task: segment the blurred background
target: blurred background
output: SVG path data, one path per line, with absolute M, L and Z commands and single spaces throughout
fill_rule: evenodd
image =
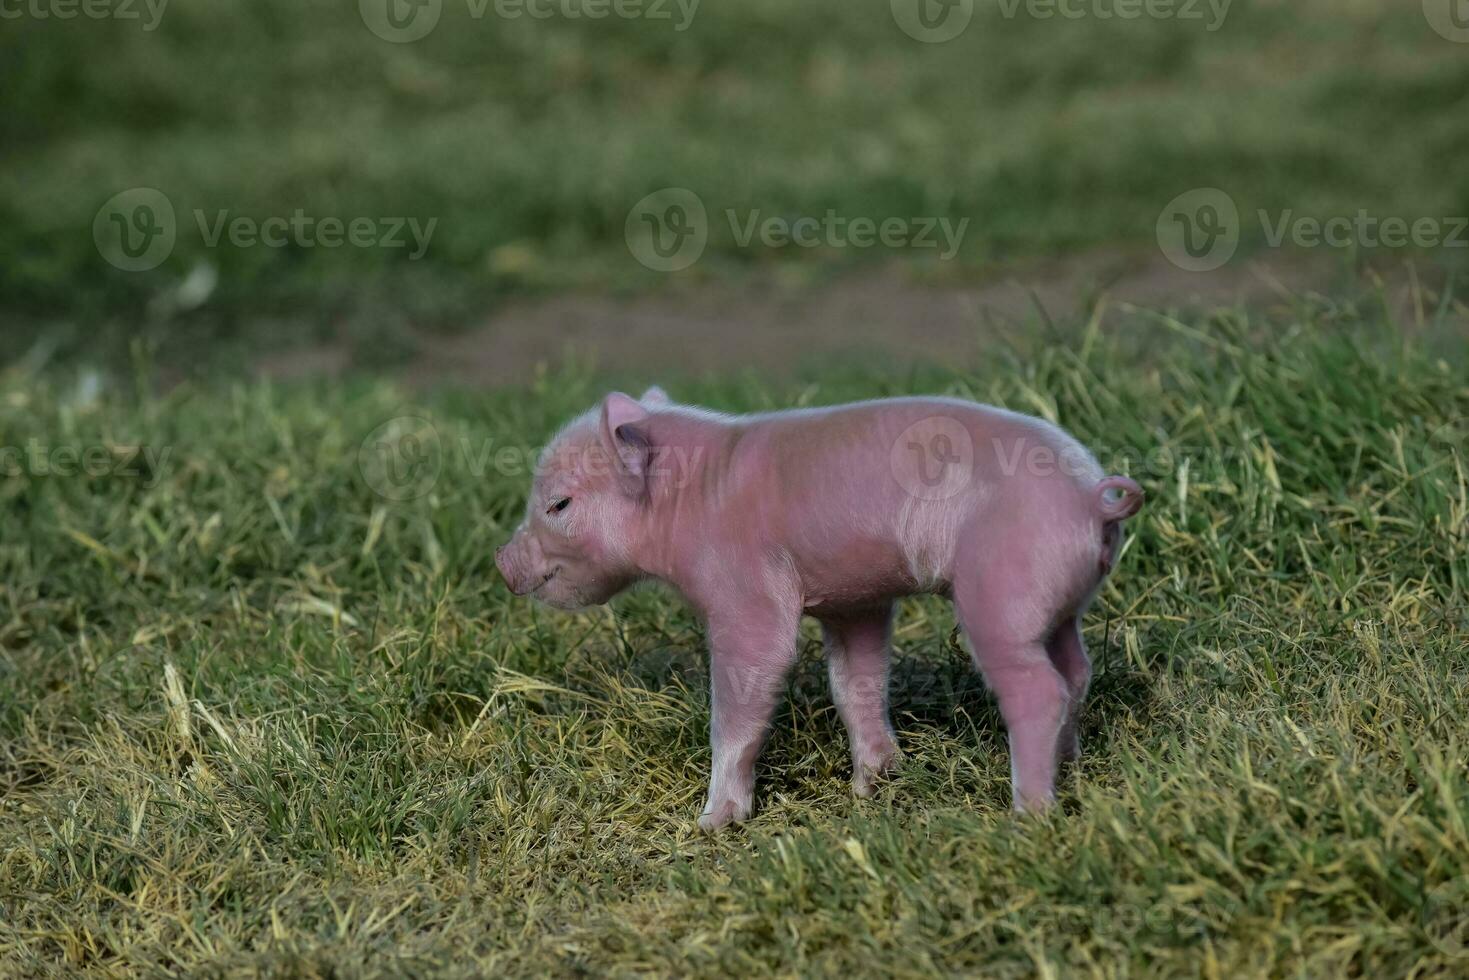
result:
M 988 328 L 1045 328 L 1129 308 L 1381 302 L 1407 327 L 1464 312 L 1452 289 L 1469 237 L 1453 218 L 1469 211 L 1469 8 L 1462 0 L 829 0 L 173 0 L 4 0 L 0 5 L 0 356 L 6 363 L 128 370 L 142 357 L 165 377 L 387 373 L 411 383 L 513 384 L 567 361 L 660 375 L 745 369 L 774 372 L 811 359 L 945 360 L 973 350 Z M 1438 235 L 1374 236 L 1357 216 L 1437 227 Z M 1300 220 L 1350 219 L 1353 230 L 1324 244 Z

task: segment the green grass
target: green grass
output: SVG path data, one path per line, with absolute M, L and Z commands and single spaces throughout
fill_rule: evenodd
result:
M 1391 0 L 1236 0 L 1218 31 L 1192 20 L 1005 17 L 999 0 L 978 0 L 970 28 L 948 44 L 920 44 L 899 31 L 886 2 L 739 0 L 701 3 L 686 31 L 658 21 L 471 18 L 464 0 L 446 0 L 438 29 L 417 44 L 387 44 L 368 32 L 351 0 L 195 0 L 170 4 L 155 32 L 115 21 L 13 19 L 0 37 L 0 161 L 0 287 L 9 317 L 0 355 L 22 353 L 42 330 L 65 351 L 97 356 L 98 339 L 149 332 L 176 361 L 191 366 L 245 333 L 257 347 L 337 338 L 390 361 L 422 328 L 470 325 L 500 298 L 529 290 L 653 288 L 669 280 L 633 262 L 622 237 L 628 209 L 647 193 L 673 184 L 697 191 L 713 219 L 708 252 L 680 281 L 779 270 L 795 280 L 897 257 L 918 276 L 973 277 L 1014 261 L 1108 247 L 1153 249 L 1154 224 L 1166 202 L 1188 189 L 1214 185 L 1232 193 L 1243 213 L 1430 218 L 1469 214 L 1469 177 L 1451 162 L 1469 152 L 1469 58 L 1430 29 L 1418 4 Z M 935 263 L 932 251 L 740 248 L 722 212 L 769 215 L 970 219 L 957 262 Z M 439 219 L 427 254 L 411 263 L 402 249 L 205 246 L 192 211 L 263 219 L 300 210 L 311 216 Z M 157 187 L 171 198 L 181 225 L 174 254 L 153 272 L 125 273 L 102 262 L 92 242 L 92 221 L 103 201 L 130 186 Z M 172 301 L 179 282 L 200 262 L 219 271 L 218 287 L 198 309 Z M 1249 220 L 1245 248 L 1260 246 L 1259 223 Z
M 1065 775 L 1060 809 L 1041 820 L 1011 816 L 1003 733 L 996 711 L 954 641 L 952 614 L 938 601 L 907 604 L 898 625 L 894 708 L 907 763 L 873 802 L 849 798 L 847 749 L 826 692 L 813 635 L 763 759 L 754 821 L 714 840 L 695 831 L 708 761 L 706 671 L 700 626 L 674 597 L 647 588 L 583 617 L 564 617 L 511 598 L 495 579 L 490 553 L 518 517 L 525 479 L 481 465 L 487 448 L 535 444 L 599 394 L 606 378 L 548 377 L 531 391 L 438 391 L 413 404 L 384 384 L 148 391 L 107 390 L 95 401 L 69 383 L 10 374 L 0 385 L 0 445 L 151 446 L 159 463 L 133 475 L 5 474 L 0 584 L 0 974 L 418 976 L 670 973 L 1089 975 L 1462 976 L 1469 937 L 1469 853 L 1466 415 L 1469 406 L 1461 344 L 1448 361 L 1374 317 L 1302 306 L 1294 318 L 1270 323 L 1234 311 L 1186 323 L 1134 312 L 1110 335 L 1086 334 L 992 350 L 972 366 L 900 379 L 858 370 L 813 374 L 783 389 L 740 378 L 672 386 L 678 398 L 742 410 L 909 391 L 953 392 L 1052 416 L 1143 481 L 1151 499 L 1085 628 L 1100 670 L 1083 726 L 1085 761 Z M 396 504 L 374 494 L 357 468 L 358 445 L 382 421 L 411 412 L 434 420 L 444 468 L 431 494 Z

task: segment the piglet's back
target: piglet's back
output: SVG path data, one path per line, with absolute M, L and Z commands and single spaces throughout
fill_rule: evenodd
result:
M 731 421 L 742 429 L 741 441 L 749 444 L 754 469 L 764 473 L 773 488 L 789 499 L 809 496 L 837 506 L 853 495 L 865 503 L 861 509 L 901 507 L 913 500 L 961 505 L 993 497 L 998 488 L 1060 483 L 1087 493 L 1104 475 L 1092 455 L 1071 436 L 1047 421 L 1003 409 L 957 399 L 916 397 L 890 399 L 741 417 Z

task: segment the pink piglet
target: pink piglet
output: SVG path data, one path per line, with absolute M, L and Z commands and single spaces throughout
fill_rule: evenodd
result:
M 1128 477 L 1105 476 L 1092 454 L 1059 427 L 1036 418 L 959 399 L 915 397 L 739 416 L 673 403 L 656 387 L 637 400 L 617 392 L 564 428 L 545 451 L 536 470 L 525 519 L 495 559 L 510 590 L 568 610 L 604 602 L 636 581 L 656 578 L 677 588 L 706 620 L 711 653 L 712 774 L 700 826 L 711 831 L 751 815 L 755 762 L 797 651 L 798 623 L 807 614 L 822 624 L 834 700 L 850 737 L 854 792 L 866 797 L 898 758 L 887 694 L 893 605 L 900 597 L 931 592 L 951 598 L 981 674 L 996 697 L 1009 735 L 1014 807 L 1028 812 L 1051 804 L 1058 762 L 1077 756 L 1076 720 L 1092 674 L 1080 627 L 1081 616 L 1118 557 L 1121 524 L 1142 507 L 1143 491 Z

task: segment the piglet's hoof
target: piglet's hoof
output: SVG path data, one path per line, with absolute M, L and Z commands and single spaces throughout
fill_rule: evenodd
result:
M 751 810 L 750 804 L 746 803 L 742 804 L 735 801 L 724 801 L 710 807 L 698 819 L 699 828 L 708 833 L 716 833 L 733 824 L 741 823 L 749 818 Z
M 1043 794 L 1020 795 L 1016 797 L 1012 809 L 1017 815 L 1038 816 L 1045 814 L 1055 805 L 1054 793 L 1048 792 Z
M 855 761 L 852 784 L 852 789 L 855 796 L 862 799 L 870 798 L 875 794 L 880 783 L 895 772 L 902 760 L 902 753 L 895 746 L 866 760 Z

